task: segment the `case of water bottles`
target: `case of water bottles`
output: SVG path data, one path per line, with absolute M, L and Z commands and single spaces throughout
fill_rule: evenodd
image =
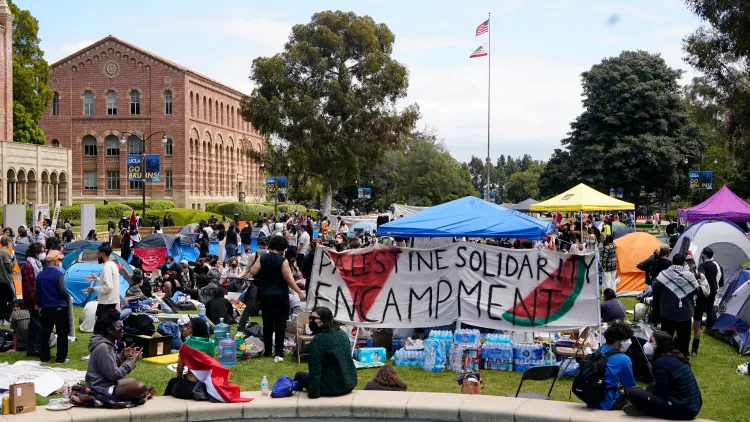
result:
M 486 340 L 482 347 L 481 353 L 483 360 L 482 368 L 488 370 L 513 371 L 514 353 L 514 349 L 511 340 L 511 336 L 508 334 L 491 333 L 487 335 Z
M 429 372 L 442 372 L 446 365 L 446 359 L 445 346 L 442 341 L 433 338 L 429 338 L 424 341 L 424 358 L 421 364 L 422 369 Z
M 403 348 L 398 350 L 397 350 L 393 357 L 395 365 L 399 367 L 410 366 L 421 366 L 424 360 L 425 356 L 424 350 L 408 350 Z
M 527 368 L 538 366 L 544 366 L 546 363 L 544 357 L 544 348 L 542 344 L 528 343 L 521 343 L 513 346 L 513 352 L 515 372 L 525 372 Z

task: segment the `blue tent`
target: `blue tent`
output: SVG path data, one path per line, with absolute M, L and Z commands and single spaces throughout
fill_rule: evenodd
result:
M 719 310 L 719 314 L 712 328 L 720 333 L 722 338 L 727 342 L 737 347 L 740 354 L 745 355 L 750 354 L 750 282 L 750 271 L 746 270 L 742 270 L 737 278 L 731 281 L 720 303 Z
M 380 226 L 377 233 L 381 236 L 387 236 L 408 238 L 417 237 L 464 237 L 497 238 L 517 238 L 535 240 L 540 240 L 555 232 L 553 224 L 489 202 L 475 197 L 465 197 L 460 199 L 429 208 Z
M 87 241 L 79 241 L 66 245 L 63 251 L 65 256 L 62 262 L 63 268 L 67 270 L 70 267 L 75 264 L 81 254 L 86 250 L 97 250 L 103 242 Z M 113 252 L 112 255 L 115 259 L 118 265 L 122 267 L 130 274 L 132 275 L 133 269 L 129 263 L 119 255 Z M 77 243 L 79 243 L 80 248 L 74 250 L 73 248 L 67 248 Z M 88 244 L 81 243 L 83 242 L 88 242 Z
M 64 276 L 66 289 L 72 298 L 74 305 L 81 306 L 97 297 L 97 293 L 86 293 L 83 291 L 90 286 L 91 282 L 87 281 L 86 277 L 92 274 L 99 276 L 103 268 L 103 264 L 84 263 L 76 263 L 65 271 Z M 120 297 L 123 298 L 129 286 L 128 281 L 121 274 L 120 277 L 119 289 Z

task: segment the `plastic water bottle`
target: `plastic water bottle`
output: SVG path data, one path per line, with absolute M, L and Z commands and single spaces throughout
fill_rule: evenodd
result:
M 224 339 L 220 341 L 219 346 L 219 355 L 218 360 L 221 365 L 225 367 L 232 367 L 236 366 L 237 362 L 236 351 L 237 349 L 236 342 L 230 338 L 230 333 L 226 331 Z
M 68 380 L 66 380 L 63 385 L 61 391 L 62 389 L 62 395 L 64 399 L 68 399 L 70 397 L 71 393 L 71 387 L 67 381 Z
M 230 331 L 229 325 L 224 323 L 223 318 L 220 318 L 220 323 L 214 326 L 214 337 L 215 345 L 218 347 L 220 343 Z
M 263 376 L 263 378 L 261 384 L 262 395 L 266 396 L 269 395 L 269 385 L 268 380 L 266 376 Z
M 199 303 L 198 308 L 198 317 L 202 319 L 205 319 L 206 313 L 206 309 L 204 304 L 203 303 Z

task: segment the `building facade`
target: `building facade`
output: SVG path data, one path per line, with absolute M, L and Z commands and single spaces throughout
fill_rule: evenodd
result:
M 59 200 L 62 205 L 71 205 L 71 196 L 69 179 L 72 172 L 72 153 L 70 149 L 11 142 L 13 138 L 13 89 L 12 66 L 12 22 L 13 18 L 6 0 L 0 0 L 0 205 L 11 204 L 45 203 L 53 205 Z
M 142 198 L 143 182 L 127 180 L 127 154 L 161 154 L 161 181 L 145 182 L 146 198 L 173 200 L 177 207 L 204 209 L 206 202 L 248 200 L 262 197 L 263 177 L 258 165 L 247 154 L 250 150 L 262 152 L 264 147 L 263 137 L 239 115 L 242 93 L 183 67 L 116 38 L 109 36 L 53 64 L 50 77 L 50 86 L 55 94 L 40 123 L 50 145 L 71 148 L 74 163 L 70 180 L 73 200 L 117 200 Z M 165 145 L 161 140 L 164 134 L 168 139 Z M 142 139 L 151 137 L 144 145 Z

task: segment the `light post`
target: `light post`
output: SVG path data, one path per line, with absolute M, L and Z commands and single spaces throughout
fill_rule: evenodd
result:
M 120 145 L 127 145 L 127 140 L 126 135 L 130 135 L 135 137 L 140 140 L 142 144 L 141 159 L 142 203 L 142 210 L 143 214 L 142 218 L 146 219 L 146 148 L 148 141 L 155 135 L 162 134 L 162 144 L 166 145 L 168 141 L 165 131 L 158 131 L 144 138 L 143 138 L 136 134 L 131 132 L 122 132 L 120 140 Z
M 278 180 L 278 176 L 273 176 L 274 178 L 274 215 L 278 215 L 277 210 L 279 191 Z M 265 166 L 265 165 L 263 161 L 261 161 L 259 166 L 262 170 Z M 288 171 L 291 167 L 291 162 L 286 163 Z M 287 182 L 287 190 L 288 188 L 288 180 Z

